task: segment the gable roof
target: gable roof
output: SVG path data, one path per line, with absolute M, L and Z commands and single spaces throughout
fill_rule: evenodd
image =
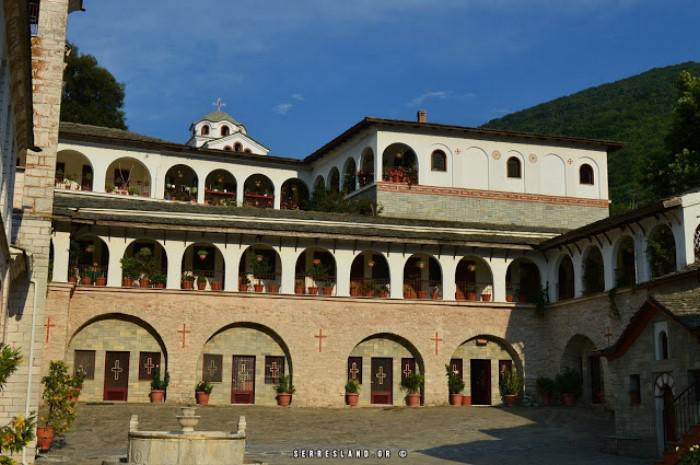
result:
M 213 111 L 200 118 L 199 122 L 200 121 L 207 120 L 213 122 L 227 121 L 231 123 L 240 126 L 244 126 L 236 120 L 229 114 L 225 112 L 221 111 Z

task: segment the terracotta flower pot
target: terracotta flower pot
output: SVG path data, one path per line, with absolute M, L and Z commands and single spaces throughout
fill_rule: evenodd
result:
M 389 293 L 387 291 L 381 290 L 383 291 L 379 291 L 379 297 L 384 299 L 389 297 Z
M 255 284 L 254 287 L 255 292 L 258 293 L 262 293 L 263 291 L 264 285 L 260 284 Z
M 474 290 L 474 292 L 467 292 L 467 300 L 472 301 L 476 301 L 477 299 L 477 294 Z
M 221 291 L 222 289 L 222 285 L 220 281 L 212 281 L 211 284 L 211 290 L 214 291 Z
M 413 393 L 411 394 L 407 394 L 405 398 L 407 406 L 412 407 L 416 407 L 420 406 L 420 394 L 418 393 Z
M 197 404 L 202 405 L 208 405 L 210 394 L 209 394 L 205 392 L 196 392 L 196 400 Z
M 513 296 L 509 294 L 510 295 L 506 295 L 506 302 L 513 302 Z
M 308 290 L 308 294 L 313 295 L 317 295 L 318 291 L 318 288 L 316 287 L 309 287 Z
M 416 296 L 415 292 L 411 291 L 404 291 L 404 299 L 415 299 L 416 297 Z
M 346 403 L 351 407 L 353 407 L 357 406 L 359 399 L 359 393 L 346 393 Z
M 460 290 L 456 290 L 455 293 L 455 300 L 459 301 L 463 301 L 465 300 L 465 296 L 463 292 Z
M 573 406 L 575 403 L 575 396 L 574 394 L 566 393 L 562 393 L 561 397 L 563 405 L 568 406 Z
M 492 295 L 484 293 L 484 294 L 481 295 L 482 301 L 486 302 L 490 302 L 491 300 Z
M 503 395 L 503 401 L 505 406 L 510 407 L 514 406 L 516 403 L 518 399 L 518 395 L 510 394 L 505 394 L 507 395 Z
M 289 406 L 291 402 L 292 396 L 292 394 L 286 393 L 278 393 L 276 398 L 278 406 Z
M 154 286 L 157 289 L 165 289 L 165 283 L 159 282 L 160 283 L 155 283 Z
M 181 284 L 182 284 L 182 289 L 189 290 L 193 289 L 193 281 L 189 280 L 183 280 Z
M 88 276 L 86 276 L 81 278 L 81 285 L 92 285 L 92 278 Z
M 246 284 L 239 284 L 238 288 L 239 292 L 247 292 L 248 290 L 248 285 Z
M 54 431 L 53 427 L 48 426 L 46 427 L 37 427 L 36 435 L 37 437 L 37 447 L 39 450 L 44 452 L 49 450 L 53 441 Z
M 351 297 L 356 297 L 360 296 L 360 289 L 355 287 L 353 287 L 350 289 L 350 293 Z
M 328 296 L 332 295 L 333 291 L 333 287 L 323 287 L 323 295 L 327 295 Z
M 125 287 L 133 287 L 133 279 L 131 278 L 126 277 L 122 279 L 122 286 Z
M 198 281 L 197 284 L 197 289 L 201 291 L 205 290 L 207 285 L 206 281 L 202 282 Z
M 427 297 L 427 291 L 424 291 L 421 290 L 417 291 L 417 298 L 420 299 L 426 299 Z
M 303 295 L 304 293 L 304 287 L 302 286 L 295 286 L 295 294 L 299 295 Z
M 470 395 L 462 395 L 462 406 L 471 406 L 472 404 L 472 396 Z
M 454 394 L 450 394 L 450 405 L 455 406 L 461 406 L 463 401 L 463 395 L 458 393 L 452 393 Z
M 432 300 L 441 300 L 441 298 L 439 292 L 436 292 L 432 294 L 431 297 Z
M 139 280 L 139 284 L 141 288 L 148 288 L 150 285 L 150 280 L 148 277 L 144 277 Z
M 71 276 L 68 278 L 68 282 L 73 284 L 77 284 L 77 277 L 75 276 Z
M 275 294 L 279 293 L 279 285 L 275 284 L 269 284 L 268 287 L 268 292 L 271 293 Z
M 96 286 L 102 287 L 106 286 L 107 282 L 107 278 L 103 276 L 101 276 L 96 278 L 95 283 Z
M 164 400 L 165 391 L 163 390 L 151 390 L 150 394 L 149 395 L 151 404 L 152 403 L 162 403 Z

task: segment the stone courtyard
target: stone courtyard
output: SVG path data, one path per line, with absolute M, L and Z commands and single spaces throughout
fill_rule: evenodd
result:
M 197 413 L 202 416 L 198 429 L 235 431 L 239 415 L 245 415 L 248 427 L 247 462 L 262 462 L 272 465 L 294 463 L 394 463 L 424 465 L 453 464 L 491 465 L 643 465 L 649 461 L 600 453 L 605 437 L 613 433 L 613 418 L 604 411 L 579 408 L 523 408 L 435 407 L 412 409 L 392 407 L 386 408 L 334 409 L 261 407 L 257 406 L 208 406 L 199 408 Z M 129 416 L 138 414 L 142 429 L 179 430 L 175 417 L 178 405 L 158 406 L 146 404 L 79 404 L 77 419 L 71 431 L 55 441 L 51 453 L 39 458 L 37 463 L 47 465 L 100 465 L 104 462 L 116 462 L 126 454 Z M 375 456 L 365 460 L 293 458 L 295 449 L 349 449 L 390 450 L 392 459 L 380 459 Z M 399 458 L 399 450 L 407 450 L 407 458 Z

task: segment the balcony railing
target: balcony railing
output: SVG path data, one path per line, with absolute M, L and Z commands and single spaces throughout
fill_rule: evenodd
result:
M 239 274 L 239 292 L 271 293 L 275 294 L 279 293 L 280 287 L 280 277 L 273 273 L 256 275 L 250 274 Z
M 423 299 L 442 300 L 442 283 L 438 280 L 426 280 L 414 279 L 412 280 L 404 280 L 404 298 L 409 299 Z
M 417 184 L 417 176 L 415 170 L 407 168 L 399 167 L 395 167 L 391 168 L 387 168 L 384 172 L 383 177 L 384 182 L 390 183 L 401 184 Z
M 666 450 L 669 450 L 688 433 L 689 433 L 692 427 L 700 425 L 700 403 L 698 398 L 697 385 L 692 384 L 677 396 L 674 399 L 671 405 L 664 406 L 663 414 L 664 446 Z
M 71 274 L 68 281 L 76 282 L 78 285 L 85 286 L 91 286 L 95 285 L 100 286 L 105 286 L 107 278 L 107 269 L 102 267 L 101 265 L 96 266 L 92 265 L 79 265 L 71 267 Z
M 464 282 L 456 282 L 455 300 L 462 301 L 478 301 L 489 302 L 493 300 L 493 288 L 491 282 L 481 282 L 468 281 Z
M 258 194 L 250 192 L 244 193 L 244 206 L 250 207 L 261 208 L 273 208 L 274 204 L 274 196 L 268 195 Z
M 336 276 L 315 276 L 301 275 L 297 274 L 295 278 L 295 294 L 321 295 L 328 296 L 336 295 Z
M 389 279 L 357 278 L 351 278 L 350 287 L 350 295 L 353 297 L 376 298 L 389 298 L 390 292 Z

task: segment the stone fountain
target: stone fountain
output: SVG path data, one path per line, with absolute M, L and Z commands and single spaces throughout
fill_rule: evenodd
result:
M 238 424 L 238 431 L 233 433 L 214 431 L 194 431 L 200 419 L 196 414 L 196 408 L 189 406 L 180 408 L 180 413 L 177 418 L 182 430 L 173 432 L 155 431 L 140 431 L 138 416 L 132 415 L 129 428 L 128 465 L 244 465 L 244 460 L 246 433 L 246 425 L 245 416 L 240 416 Z

